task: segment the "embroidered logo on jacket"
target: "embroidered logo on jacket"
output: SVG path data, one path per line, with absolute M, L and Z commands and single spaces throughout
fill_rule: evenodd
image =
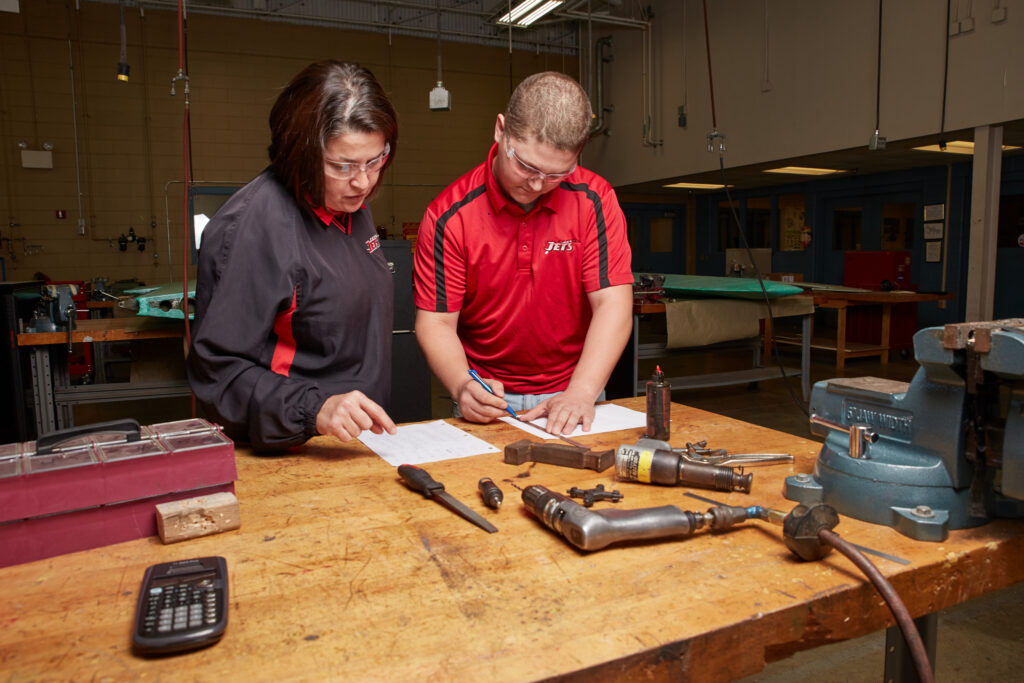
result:
M 545 254 L 553 251 L 560 252 L 570 252 L 574 250 L 574 244 L 579 242 L 577 240 L 571 240 L 553 241 L 548 241 L 547 245 L 544 251 Z
M 380 241 L 378 235 L 375 235 L 369 239 L 365 243 L 369 254 L 372 254 L 380 248 Z

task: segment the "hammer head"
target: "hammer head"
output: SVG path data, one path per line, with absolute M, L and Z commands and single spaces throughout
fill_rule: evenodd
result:
M 614 451 L 610 449 L 602 451 L 596 451 L 586 448 L 576 447 L 568 445 L 537 442 L 522 439 L 506 446 L 504 450 L 504 462 L 510 464 L 517 465 L 530 461 L 580 469 L 591 469 L 599 472 L 603 471 L 612 465 L 614 461 Z

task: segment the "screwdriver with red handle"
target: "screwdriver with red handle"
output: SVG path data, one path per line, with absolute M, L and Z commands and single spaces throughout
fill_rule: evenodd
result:
M 491 523 L 446 492 L 443 484 L 433 479 L 424 469 L 411 465 L 400 465 L 397 472 L 409 487 L 421 493 L 427 498 L 435 499 L 470 522 L 491 533 L 495 533 L 499 530 Z

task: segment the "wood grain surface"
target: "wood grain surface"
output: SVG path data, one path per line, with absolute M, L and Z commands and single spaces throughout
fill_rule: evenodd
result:
M 77 320 L 71 337 L 74 343 L 90 342 L 128 341 L 132 340 L 182 337 L 184 333 L 183 320 L 177 319 L 141 316 L 123 318 L 106 318 Z M 21 333 L 17 334 L 17 346 L 35 346 L 67 343 L 68 337 L 67 331 L 61 332 Z
M 725 532 L 657 542 L 627 544 L 592 553 L 578 551 L 530 515 L 513 485 L 541 484 L 557 491 L 603 484 L 626 495 L 621 503 L 598 503 L 596 508 L 638 508 L 667 504 L 704 512 L 709 505 L 683 495 L 687 489 L 613 481 L 613 468 L 601 473 L 540 464 L 506 465 L 499 453 L 424 465 L 448 492 L 494 522 L 500 532 L 490 535 L 404 486 L 391 466 L 358 443 L 323 437 L 290 455 L 261 457 L 237 451 L 242 528 L 165 547 L 154 537 L 0 570 L 0 678 L 7 680 L 400 680 L 516 681 L 560 677 L 565 679 L 730 681 L 799 650 L 861 635 L 893 624 L 881 597 L 846 559 L 835 553 L 817 563 L 801 563 L 783 546 L 779 528 L 753 521 Z M 916 618 L 1024 579 L 1024 522 L 1006 520 L 954 533 L 943 543 L 916 542 L 886 528 L 844 518 L 836 530 L 847 540 L 911 560 L 910 566 L 875 558 Z M 143 569 L 153 563 L 206 555 L 224 555 L 230 575 L 230 621 L 223 641 L 207 649 L 163 659 L 143 659 L 130 654 L 131 622 Z M 785 475 L 811 471 L 818 443 L 673 403 L 673 445 L 702 439 L 733 452 L 791 452 L 796 463 L 755 468 L 752 494 L 694 491 L 731 504 L 762 504 L 788 510 L 794 505 L 780 496 Z M 500 448 L 524 434 L 508 424 L 473 425 L 451 420 Z M 482 506 L 476 481 L 490 476 L 506 493 L 499 512 Z M 583 442 L 606 447 L 635 442 L 641 429 L 583 437 Z M 617 402 L 643 411 L 643 397 Z
M 830 291 L 817 290 L 813 292 L 815 305 L 824 305 L 832 307 L 838 307 L 843 305 L 868 304 L 918 303 L 926 301 L 941 301 L 954 299 L 954 294 L 945 292 L 918 292 L 902 290 L 896 291 L 872 291 L 868 292 Z

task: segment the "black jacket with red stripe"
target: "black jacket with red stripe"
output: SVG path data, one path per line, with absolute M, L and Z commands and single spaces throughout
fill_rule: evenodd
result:
M 328 397 L 358 389 L 387 409 L 390 396 L 393 280 L 374 228 L 371 212 L 365 207 L 346 217 L 345 225 L 328 224 L 300 209 L 269 169 L 231 196 L 202 233 L 196 292 L 195 320 L 187 370 L 192 390 L 211 418 L 224 426 L 226 434 L 262 450 L 298 446 L 316 434 L 316 415 Z

